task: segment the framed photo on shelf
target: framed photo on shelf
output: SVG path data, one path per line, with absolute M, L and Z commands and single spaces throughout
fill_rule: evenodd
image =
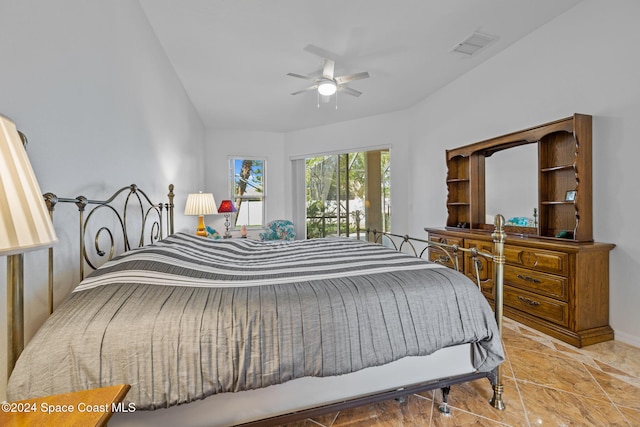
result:
M 569 191 L 568 190 L 565 194 L 565 201 L 570 202 L 571 202 L 575 201 L 577 193 L 577 191 L 573 190 Z

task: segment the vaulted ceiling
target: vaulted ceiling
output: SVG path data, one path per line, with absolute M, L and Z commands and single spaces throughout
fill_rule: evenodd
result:
M 207 128 L 256 130 L 282 132 L 312 127 L 409 108 L 577 4 L 579 0 L 194 0 L 140 0 L 149 21 L 193 104 Z M 335 60 L 335 75 L 342 75 L 367 71 L 371 78 L 352 82 L 347 85 L 364 93 L 356 98 L 338 91 L 337 109 L 335 95 L 327 102 L 319 102 L 315 90 L 296 95 L 290 94 L 308 86 L 310 82 L 289 76 L 289 72 L 312 76 L 321 74 L 323 61 L 322 56 Z M 475 32 L 496 36 L 496 40 L 472 56 L 452 52 L 453 47 Z

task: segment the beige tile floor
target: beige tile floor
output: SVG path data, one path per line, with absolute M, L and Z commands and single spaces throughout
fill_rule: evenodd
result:
M 504 365 L 504 401 L 507 408 L 503 411 L 494 410 L 487 402 L 492 393 L 488 380 L 484 379 L 452 387 L 449 400 L 452 415 L 444 416 L 437 409 L 441 399 L 440 390 L 410 396 L 402 403 L 392 400 L 335 413 L 289 425 L 298 427 L 435 426 L 640 426 L 640 349 L 617 341 L 610 341 L 578 349 L 505 318 L 503 336 L 507 358 Z

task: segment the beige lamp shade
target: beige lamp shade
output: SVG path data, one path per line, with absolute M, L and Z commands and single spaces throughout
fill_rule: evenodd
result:
M 45 202 L 21 139 L 14 123 L 5 117 L 0 116 L 0 255 L 13 255 L 39 248 L 53 245 L 57 239 Z
M 216 204 L 212 193 L 204 193 L 201 192 L 197 193 L 188 194 L 185 210 L 185 215 L 198 215 L 198 226 L 196 231 L 196 235 L 206 237 L 207 233 L 204 221 L 204 215 L 216 214 L 217 212 Z
M 185 210 L 185 215 L 206 215 L 217 214 L 218 212 L 216 207 L 216 203 L 212 194 L 212 193 L 201 193 L 193 193 L 188 195 Z

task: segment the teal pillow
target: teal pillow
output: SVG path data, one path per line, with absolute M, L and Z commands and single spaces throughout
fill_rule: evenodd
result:
M 206 226 L 207 236 L 207 238 L 216 239 L 220 239 L 221 237 L 219 233 L 214 229 L 208 226 Z
M 291 221 L 287 220 L 273 220 L 267 224 L 267 229 L 264 233 L 260 233 L 261 240 L 269 241 L 272 240 L 294 240 L 296 235 L 295 232 L 294 225 Z

